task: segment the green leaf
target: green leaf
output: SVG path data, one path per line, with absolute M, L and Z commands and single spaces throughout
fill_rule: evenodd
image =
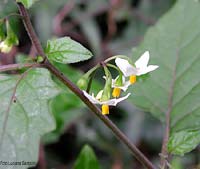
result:
M 74 169 L 99 169 L 100 167 L 95 155 L 94 151 L 92 149 L 89 145 L 85 145 L 81 151 L 75 164 Z
M 16 2 L 20 2 L 27 8 L 29 8 L 37 1 L 39 0 L 16 0 Z
M 178 155 L 183 155 L 188 152 L 189 152 L 195 148 L 196 148 L 200 141 L 200 132 L 199 130 L 196 130 L 192 131 L 182 131 L 175 133 L 171 135 L 168 144 L 168 148 L 169 152 Z
M 16 4 L 12 2 L 14 1 L 12 0 L 5 0 L 7 1 L 1 0 L 0 3 L 0 18 L 4 18 L 5 17 L 11 13 L 19 11 L 17 9 L 17 8 Z M 11 18 L 12 17 L 9 17 L 9 21 Z M 13 19 L 18 20 L 16 18 Z
M 174 157 L 171 161 L 171 169 L 184 169 L 182 162 L 180 157 Z
M 48 40 L 47 44 L 46 53 L 46 54 L 50 60 L 57 62 L 66 64 L 67 63 L 74 63 L 86 60 L 92 57 L 92 53 L 87 49 L 77 42 L 68 37 L 65 37 L 61 38 L 52 40 Z
M 30 166 L 35 165 L 38 159 L 38 154 L 40 138 L 43 134 L 49 132 L 55 128 L 55 123 L 54 119 L 52 115 L 49 111 L 48 104 L 48 99 L 52 98 L 57 95 L 59 91 L 57 86 L 52 80 L 49 73 L 46 69 L 38 68 L 36 69 L 29 70 L 27 74 L 20 80 L 15 91 L 16 84 L 19 80 L 19 76 L 0 75 L 0 95 L 1 97 L 0 106 L 1 107 L 0 112 L 0 161 L 6 161 L 13 162 L 20 161 L 31 162 L 34 164 L 19 166 L 14 166 L 15 169 L 24 169 Z M 10 164 L 4 167 L 5 169 L 10 168 Z
M 200 60 L 200 52 L 199 48 L 200 40 L 200 21 L 199 17 L 200 13 L 200 2 L 193 0 L 190 1 L 186 0 L 179 0 L 171 10 L 165 15 L 159 21 L 154 27 L 150 28 L 145 37 L 143 43 L 138 48 L 134 50 L 134 60 L 147 50 L 150 50 L 150 64 L 154 64 L 159 65 L 159 68 L 147 76 L 144 81 L 138 81 L 133 87 L 132 100 L 134 104 L 143 109 L 152 113 L 152 114 L 163 122 L 165 121 L 165 115 L 167 111 L 170 111 L 171 129 L 171 134 L 181 131 L 188 130 L 200 130 L 200 105 L 199 107 L 200 99 L 200 80 L 199 76 Z

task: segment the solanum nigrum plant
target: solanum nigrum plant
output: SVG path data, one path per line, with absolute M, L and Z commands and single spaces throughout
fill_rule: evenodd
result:
M 28 10 L 36 0 L 15 0 L 15 4 L 19 12 L 15 15 L 11 14 L 5 17 L 0 19 L 0 51 L 3 53 L 9 53 L 13 47 L 19 45 L 19 38 L 15 29 L 10 22 L 10 18 L 17 17 L 21 20 L 28 36 L 36 52 L 36 57 L 19 63 L 4 65 L 0 65 L 0 166 L 4 168 L 26 168 L 36 165 L 38 158 L 39 145 L 41 137 L 46 133 L 51 131 L 56 128 L 55 120 L 51 113 L 49 106 L 49 101 L 61 93 L 65 94 L 63 88 L 67 88 L 83 102 L 103 123 L 101 123 L 111 130 L 118 140 L 122 142 L 143 166 L 150 169 L 160 168 L 165 169 L 174 167 L 170 160 L 176 155 L 182 156 L 191 151 L 200 144 L 200 80 L 199 76 L 200 58 L 199 44 L 200 42 L 200 2 L 197 0 L 178 0 L 172 9 L 158 21 L 158 23 L 147 31 L 143 41 L 138 47 L 133 49 L 133 56 L 129 57 L 121 53 L 102 60 L 80 77 L 76 84 L 71 82 L 71 79 L 66 76 L 57 68 L 56 64 L 68 64 L 81 62 L 89 59 L 94 55 L 88 49 L 79 43 L 68 37 L 53 38 L 47 41 L 47 45 L 43 48 L 31 22 Z M 164 128 L 163 133 L 163 140 L 160 155 L 160 162 L 159 164 L 147 158 L 130 140 L 117 126 L 117 125 L 109 119 L 110 107 L 116 106 L 126 100 L 131 100 L 132 103 L 141 109 L 149 112 L 163 123 Z M 85 146 L 74 165 L 75 169 L 83 168 L 88 169 L 99 169 L 100 165 L 97 160 L 93 151 L 89 146 Z M 91 87 L 95 76 L 104 80 L 104 85 L 95 94 Z M 60 81 L 62 85 L 61 88 L 51 77 Z M 96 74 L 100 69 L 103 73 L 103 75 Z

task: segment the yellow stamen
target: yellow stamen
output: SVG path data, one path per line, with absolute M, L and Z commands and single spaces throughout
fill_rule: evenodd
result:
M 133 84 L 136 82 L 136 76 L 135 75 L 131 75 L 129 79 L 130 83 Z
M 107 105 L 102 105 L 102 114 L 105 115 L 109 114 L 109 106 Z
M 119 97 L 121 92 L 121 89 L 119 88 L 114 88 L 112 94 L 113 97 Z

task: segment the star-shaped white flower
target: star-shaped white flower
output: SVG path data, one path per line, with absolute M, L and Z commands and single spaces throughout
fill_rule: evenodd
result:
M 149 60 L 150 56 L 149 55 L 149 51 L 147 51 L 135 62 L 135 66 L 131 65 L 128 61 L 128 60 L 120 58 L 116 58 L 115 61 L 116 65 L 117 65 L 124 75 L 126 77 L 133 75 L 139 76 L 145 74 L 154 70 L 158 68 L 160 66 L 154 65 L 148 65 Z
M 102 90 L 98 93 L 96 97 L 95 97 L 93 93 L 91 94 L 93 95 L 88 94 L 87 92 L 83 90 L 83 94 L 94 104 L 98 104 L 102 105 L 102 113 L 103 115 L 108 114 L 109 114 L 109 106 L 115 106 L 120 102 L 128 98 L 130 94 L 129 92 L 126 96 L 116 99 L 117 98 L 106 100 L 107 101 L 102 101 L 100 100 L 102 96 L 103 92 L 103 90 Z

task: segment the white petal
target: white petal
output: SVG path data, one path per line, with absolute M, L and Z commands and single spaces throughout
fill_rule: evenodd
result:
M 125 77 L 127 77 L 136 73 L 137 71 L 137 69 L 126 60 L 125 59 L 117 58 L 116 57 L 115 62 L 116 64 L 122 72 Z
M 98 100 L 100 100 L 102 96 L 103 92 L 103 90 L 100 90 L 95 98 Z
M 120 89 L 121 89 L 125 92 L 131 84 L 129 81 L 126 81 Z
M 156 69 L 160 67 L 157 65 L 149 65 L 147 68 L 148 72 L 154 71 Z
M 126 77 L 122 76 L 122 81 L 124 85 L 125 82 L 125 78 Z
M 112 88 L 115 88 L 116 87 L 115 82 L 114 78 L 113 80 L 112 78 Z
M 152 71 L 153 71 L 159 67 L 160 66 L 154 65 L 150 65 L 144 69 L 140 69 L 142 70 L 138 71 L 137 75 L 139 75 L 137 76 L 142 75 L 148 73 Z
M 148 61 L 149 63 L 149 59 L 150 55 L 149 57 L 149 51 L 147 51 L 135 62 L 136 68 L 140 68 L 141 69 L 147 67 Z
M 85 97 L 87 97 L 90 101 L 91 102 L 94 104 L 101 104 L 101 102 L 96 99 L 93 95 L 89 95 L 86 91 L 83 90 L 83 95 L 84 93 Z
M 124 86 L 116 86 L 114 87 L 119 88 L 125 92 L 131 84 L 129 81 L 127 81 L 122 85 Z
M 128 98 L 129 97 L 131 93 L 129 93 L 125 96 L 117 99 L 112 99 L 107 101 L 101 102 L 101 104 L 105 104 L 113 106 L 115 106 L 120 102 Z
M 112 79 L 112 88 L 119 88 L 124 91 L 126 91 L 130 85 L 131 85 L 129 81 L 125 81 L 125 77 L 123 75 L 122 78 L 122 86 L 119 86 L 115 85 L 116 81 L 118 77 L 118 76 L 114 79 Z

